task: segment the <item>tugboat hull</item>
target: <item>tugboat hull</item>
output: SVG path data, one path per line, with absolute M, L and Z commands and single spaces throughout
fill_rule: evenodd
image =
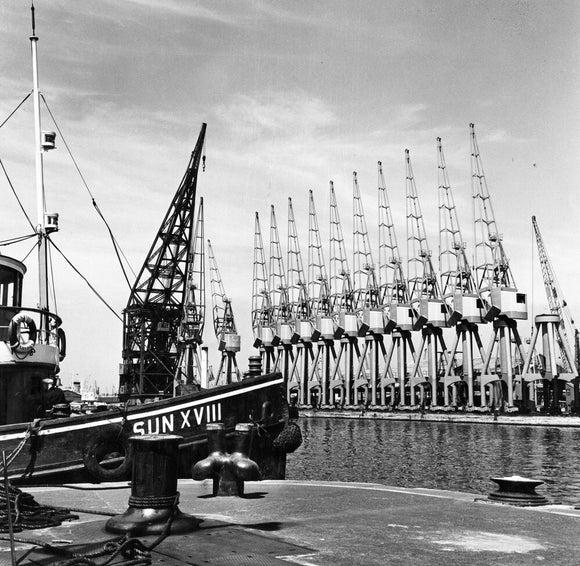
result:
M 286 454 L 273 446 L 273 441 L 283 429 L 288 419 L 288 408 L 283 377 L 279 373 L 246 379 L 240 382 L 173 398 L 92 414 L 62 418 L 37 420 L 32 422 L 0 426 L 0 448 L 6 455 L 10 480 L 17 484 L 31 484 L 79 481 L 98 482 L 131 479 L 131 436 L 149 434 L 176 434 L 182 436 L 178 472 L 180 477 L 191 477 L 191 465 L 207 456 L 206 425 L 211 422 L 223 422 L 226 427 L 226 437 L 232 436 L 237 423 L 252 423 L 256 424 L 250 455 L 259 465 L 263 479 L 284 479 Z

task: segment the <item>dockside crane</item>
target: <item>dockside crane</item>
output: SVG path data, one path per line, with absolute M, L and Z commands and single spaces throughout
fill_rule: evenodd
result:
M 483 302 L 485 320 L 493 323 L 493 332 L 483 365 L 480 380 L 481 407 L 486 405 L 486 396 L 485 387 L 490 384 L 489 399 L 490 404 L 503 403 L 507 394 L 508 409 L 514 407 L 514 381 L 515 355 L 513 343 L 522 360 L 525 359 L 521 340 L 517 328 L 517 320 L 527 320 L 527 295 L 518 291 L 511 270 L 508 257 L 504 249 L 502 236 L 498 230 L 477 142 L 474 124 L 470 123 L 471 151 L 471 174 L 473 195 L 475 255 L 474 261 L 477 290 Z M 500 364 L 500 373 L 490 373 L 490 363 L 495 350 L 497 350 Z
M 310 363 L 313 358 L 313 342 L 318 341 L 319 333 L 314 329 L 311 302 L 308 293 L 308 284 L 305 275 L 293 208 L 292 199 L 288 197 L 288 221 L 287 272 L 288 300 L 290 312 L 289 318 L 293 324 L 295 332 L 299 338 L 296 344 L 296 352 L 288 378 L 288 398 L 292 398 L 294 392 L 298 395 L 298 399 L 303 402 L 309 403 L 311 389 L 317 385 L 309 383 L 310 371 Z
M 397 381 L 391 366 L 396 352 L 396 366 L 399 388 L 399 403 L 405 405 L 405 382 L 407 371 L 407 364 L 410 358 L 414 361 L 414 347 L 411 336 L 414 320 L 409 291 L 397 240 L 396 233 L 381 162 L 378 161 L 378 201 L 379 223 L 379 284 L 380 296 L 379 301 L 387 315 L 385 330 L 391 335 L 391 344 L 385 356 L 385 362 L 380 383 L 380 404 L 384 407 L 387 403 L 387 391 L 391 392 L 389 405 L 394 406 L 397 402 L 395 385 Z
M 573 410 L 577 413 L 580 409 L 580 392 L 578 374 L 578 361 L 574 354 L 578 340 L 578 333 L 549 257 L 535 216 L 532 216 L 532 222 L 550 313 L 537 315 L 534 322 L 535 326 L 522 374 L 525 383 L 533 383 L 543 379 L 543 387 L 544 405 L 547 410 L 559 411 L 559 402 L 561 395 L 560 381 L 566 384 L 566 397 L 570 394 L 573 399 Z M 537 341 L 540 335 L 542 336 L 542 347 L 543 353 L 541 370 L 539 374 L 529 372 Z M 558 364 L 557 349 L 560 354 L 560 365 Z
M 187 277 L 187 283 L 178 343 L 179 360 L 175 380 L 176 390 L 187 391 L 193 384 L 194 388 L 207 387 L 207 360 L 202 360 L 200 349 L 204 330 L 206 305 L 205 288 L 204 213 L 204 202 L 202 196 L 199 201 L 198 213 L 195 226 L 190 258 L 190 267 Z
M 254 248 L 252 302 L 252 325 L 254 336 L 254 346 L 260 350 L 262 361 L 262 365 L 266 373 L 275 371 L 277 363 L 276 350 L 280 340 L 276 332 L 276 327 L 274 313 L 270 295 L 268 272 L 258 211 L 255 215 Z
M 320 335 L 317 344 L 316 355 L 311 366 L 312 370 L 309 379 L 309 387 L 311 391 L 319 384 L 319 401 L 322 406 L 326 406 L 330 404 L 331 361 L 336 358 L 334 343 L 335 338 L 340 338 L 340 334 L 336 334 L 336 325 L 332 315 L 333 311 L 332 306 L 330 284 L 325 261 L 317 214 L 312 190 L 309 190 L 309 227 L 308 250 L 308 271 L 309 293 L 311 301 L 312 316 L 315 323 L 315 331 Z M 320 365 L 321 371 L 317 372 Z
M 231 299 L 226 295 L 220 272 L 210 240 L 207 240 L 208 258 L 210 273 L 210 284 L 212 296 L 214 332 L 218 341 L 218 348 L 222 355 L 217 373 L 215 375 L 216 385 L 230 384 L 241 379 L 241 374 L 237 366 L 236 353 L 240 351 L 241 340 L 236 327 Z
M 270 297 L 277 334 L 280 338 L 280 342 L 278 354 L 283 357 L 280 369 L 288 383 L 289 373 L 294 357 L 293 346 L 298 343 L 299 337 L 295 330 L 295 322 L 290 302 L 289 291 L 275 212 L 275 208 L 271 204 L 270 228 L 269 286 Z
M 478 325 L 486 322 L 483 316 L 483 302 L 478 295 L 472 269 L 467 257 L 466 246 L 461 232 L 459 220 L 443 151 L 441 138 L 437 137 L 438 192 L 439 208 L 439 260 L 442 295 L 448 306 L 449 318 L 449 325 L 455 327 L 456 334 L 443 380 L 444 384 L 444 405 L 450 406 L 449 388 L 452 388 L 453 405 L 458 406 L 459 388 L 463 382 L 467 390 L 466 402 L 471 408 L 474 404 L 475 364 L 475 347 L 479 353 L 482 360 L 486 357 L 479 332 Z M 461 369 L 456 376 L 456 357 L 461 343 Z
M 380 350 L 385 330 L 384 312 L 380 304 L 380 293 L 376 268 L 372 255 L 371 246 L 358 181 L 357 173 L 353 171 L 353 280 L 355 309 L 359 319 L 358 335 L 364 339 L 364 350 L 360 356 L 358 365 L 355 369 L 353 386 L 357 394 L 365 395 L 365 404 L 376 403 L 376 394 L 379 378 L 379 372 Z M 371 394 L 369 399 L 369 389 Z
M 336 395 L 339 391 L 341 404 L 352 405 L 354 396 L 353 385 L 353 374 L 355 357 L 361 357 L 358 345 L 358 333 L 359 329 L 355 298 L 351 275 L 348 264 L 344 239 L 333 182 L 331 180 L 330 185 L 330 278 L 331 300 L 333 316 L 337 324 L 336 337 L 340 336 L 340 347 L 335 359 L 330 384 L 333 391 L 333 399 L 337 399 Z
M 442 357 L 446 362 L 446 349 L 442 329 L 448 326 L 448 308 L 442 296 L 439 280 L 432 261 L 432 253 L 428 245 L 425 228 L 410 157 L 410 151 L 405 149 L 406 173 L 407 237 L 408 280 L 411 303 L 417 316 L 414 325 L 414 330 L 421 330 L 422 337 L 410 378 L 410 404 L 415 406 L 415 386 L 422 386 L 422 398 L 424 398 L 423 386 L 428 382 L 431 387 L 431 405 L 436 406 L 438 402 L 439 362 Z M 428 379 L 424 378 L 419 364 L 425 347 L 427 348 L 428 368 Z
M 191 259 L 195 204 L 198 173 L 202 155 L 207 124 L 203 124 L 193 151 L 185 174 L 155 237 L 146 259 L 132 288 L 124 314 L 123 332 L 124 336 L 122 365 L 119 390 L 121 397 L 135 396 L 140 398 L 169 396 L 173 393 L 174 383 L 179 357 L 179 333 L 181 325 Z

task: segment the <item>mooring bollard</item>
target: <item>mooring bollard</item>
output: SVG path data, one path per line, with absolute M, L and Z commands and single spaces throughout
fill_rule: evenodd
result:
M 492 477 L 491 480 L 498 484 L 498 490 L 489 494 L 488 499 L 493 501 L 518 506 L 538 506 L 550 504 L 547 498 L 535 492 L 535 488 L 544 483 L 543 481 L 530 479 L 519 476 L 512 476 L 510 477 Z
M 178 447 L 183 437 L 175 435 L 146 435 L 131 437 L 134 455 L 132 471 L 131 493 L 128 510 L 108 520 L 105 526 L 106 531 L 117 533 L 129 533 L 137 535 L 158 534 L 164 531 L 170 520 L 170 534 L 181 534 L 191 532 L 197 528 L 200 521 L 193 516 L 182 513 L 177 506 L 179 494 L 177 490 L 178 456 Z
M 250 423 L 237 424 L 235 428 L 234 449 L 231 455 L 226 452 L 225 443 L 225 427 L 223 423 L 211 423 L 207 425 L 208 444 L 209 456 L 192 466 L 192 476 L 194 480 L 213 479 L 213 496 L 240 496 L 244 494 L 244 481 L 255 481 L 260 479 L 260 473 L 258 465 L 249 458 L 250 446 L 254 425 Z

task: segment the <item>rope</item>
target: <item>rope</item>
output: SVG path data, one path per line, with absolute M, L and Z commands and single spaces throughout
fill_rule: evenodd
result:
M 36 421 L 30 424 L 23 439 L 15 449 L 7 456 L 6 461 L 6 466 L 9 467 L 11 463 L 15 460 L 23 449 L 29 439 L 32 435 L 36 435 L 41 429 L 44 423 L 39 423 Z M 0 462 L 0 472 L 4 471 L 4 465 Z
M 33 496 L 13 486 L 9 486 L 7 491 L 0 492 L 0 533 L 9 533 L 9 518 L 7 513 L 6 496 L 10 503 L 11 517 L 13 532 L 20 532 L 26 529 L 37 529 L 58 526 L 65 520 L 78 519 L 78 516 L 71 513 L 69 509 L 58 509 L 53 507 L 42 505 L 35 501 Z
M 175 500 L 179 498 L 179 492 L 177 495 L 165 496 L 145 496 L 141 497 L 135 496 L 130 496 L 128 502 L 131 507 L 142 509 L 163 509 L 170 508 L 177 504 Z

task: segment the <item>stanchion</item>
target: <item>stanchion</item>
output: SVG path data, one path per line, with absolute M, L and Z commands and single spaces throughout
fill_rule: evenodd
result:
M 183 437 L 175 435 L 146 435 L 130 437 L 133 446 L 134 456 L 132 472 L 131 495 L 129 499 L 129 506 L 125 513 L 111 518 L 104 527 L 107 531 L 115 533 L 130 533 L 136 535 L 161 534 L 170 522 L 170 534 L 181 534 L 191 532 L 197 528 L 200 521 L 193 516 L 182 513 L 177 506 L 179 494 L 177 490 L 178 446 Z

